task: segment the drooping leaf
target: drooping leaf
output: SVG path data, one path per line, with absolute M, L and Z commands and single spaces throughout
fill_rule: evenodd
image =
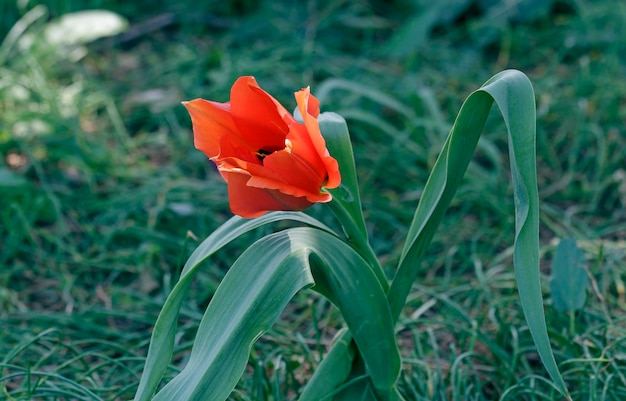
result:
M 274 212 L 252 220 L 248 220 L 235 216 L 222 225 L 201 243 L 188 259 L 182 271 L 181 276 L 165 302 L 155 324 L 152 335 L 144 369 L 134 400 L 139 401 L 149 401 L 155 392 L 172 356 L 179 312 L 190 284 L 198 271 L 203 261 L 233 240 L 246 233 L 268 223 L 284 220 L 292 220 L 313 226 L 323 230 L 331 231 L 318 221 L 302 213 L 284 212 Z
M 303 227 L 286 230 L 266 236 L 249 247 L 235 263 L 223 279 L 206 312 L 199 327 L 189 361 L 185 368 L 154 397 L 155 401 L 175 399 L 181 401 L 225 400 L 244 371 L 251 346 L 257 338 L 271 326 L 296 291 L 315 282 L 314 289 L 329 298 L 341 311 L 366 365 L 368 378 L 376 390 L 385 391 L 393 387 L 400 370 L 400 357 L 395 341 L 392 321 L 383 290 L 367 264 L 353 248 L 335 236 L 318 228 Z
M 552 275 L 550 283 L 551 294 L 554 307 L 561 312 L 574 312 L 583 308 L 587 295 L 587 290 L 589 286 L 589 278 L 584 267 L 584 258 L 582 252 L 573 239 L 567 238 L 560 241 L 556 249 L 552 265 Z
M 547 331 L 541 289 L 539 263 L 539 201 L 537 183 L 535 147 L 536 139 L 534 90 L 528 78 L 521 72 L 512 70 L 502 72 L 491 78 L 479 90 L 489 94 L 498 106 L 507 127 L 509 143 L 509 154 L 515 205 L 516 224 L 513 260 L 520 299 L 526 320 L 539 355 L 547 371 L 563 395 L 570 399 L 569 393 L 555 361 Z
M 535 139 L 535 106 L 533 89 L 527 77 L 519 71 L 509 70 L 497 74 L 466 99 L 458 115 L 450 134 L 426 184 L 409 230 L 398 269 L 388 292 L 389 303 L 394 319 L 398 318 L 411 286 L 417 276 L 419 265 L 434 234 L 461 181 L 474 151 L 493 102 L 497 104 L 506 124 L 509 138 L 509 151 L 515 204 L 516 224 L 514 250 L 514 265 L 522 307 L 539 354 L 547 371 L 562 393 L 568 395 L 567 390 L 553 355 L 547 332 L 540 284 L 539 265 L 539 233 L 538 194 L 536 178 Z
M 207 309 L 198 329 L 188 363 L 182 371 L 155 395 L 154 401 L 183 401 L 226 400 L 244 371 L 252 344 L 266 331 L 271 327 L 294 294 L 301 289 L 314 283 L 308 267 L 306 249 L 292 251 L 288 235 L 284 231 L 277 234 L 267 236 L 248 248 L 231 268 L 220 284 Z

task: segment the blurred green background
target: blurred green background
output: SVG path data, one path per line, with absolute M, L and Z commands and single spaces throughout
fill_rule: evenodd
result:
M 541 202 L 542 250 L 548 323 L 556 354 L 576 400 L 623 400 L 626 396 L 626 287 L 626 3 L 618 0 L 427 1 L 423 0 L 193 1 L 2 1 L 0 7 L 0 232 L 0 400 L 119 400 L 132 398 L 149 341 L 150 328 L 186 257 L 203 238 L 230 216 L 224 184 L 206 157 L 194 149 L 189 118 L 179 101 L 200 97 L 227 102 L 231 85 L 240 75 L 251 75 L 290 110 L 295 107 L 293 92 L 309 84 L 325 110 L 336 112 L 347 118 L 353 141 L 366 217 L 374 246 L 385 266 L 392 267 L 426 179 L 464 98 L 495 73 L 510 67 L 525 71 L 535 86 L 538 116 L 537 151 Z M 399 387 L 408 400 L 557 399 L 534 352 L 516 296 L 511 259 L 514 220 L 505 129 L 494 112 L 460 190 L 433 244 L 398 330 L 406 360 Z M 303 292 L 295 299 L 278 323 L 254 348 L 249 368 L 232 400 L 294 400 L 342 319 L 327 301 Z M 562 238 L 573 237 L 583 252 L 590 284 L 584 308 L 567 313 L 553 307 L 549 282 L 555 244 Z M 183 366 L 200 316 L 226 269 L 244 246 L 267 231 L 248 235 L 209 262 L 194 287 L 181 317 L 181 328 L 170 376 Z M 51 42 L 63 16 L 73 28 L 85 24 L 91 39 L 69 30 Z M 92 21 L 73 12 L 92 9 L 109 10 Z M 310 213 L 332 225 L 334 220 L 316 205 Z

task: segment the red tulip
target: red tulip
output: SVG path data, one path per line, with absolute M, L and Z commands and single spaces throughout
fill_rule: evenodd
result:
M 237 215 L 248 218 L 257 217 L 269 211 L 282 210 L 303 210 L 318 202 L 329 202 L 333 197 L 322 188 L 337 188 L 341 180 L 337 162 L 329 153 L 320 131 L 317 119 L 319 112 L 319 101 L 311 94 L 308 87 L 295 93 L 298 109 L 303 118 L 304 123 L 299 122 L 275 99 L 259 87 L 254 77 L 247 76 L 238 78 L 231 89 L 231 102 L 222 103 L 198 99 L 183 103 L 191 115 L 195 146 L 213 160 L 227 184 L 231 211 Z

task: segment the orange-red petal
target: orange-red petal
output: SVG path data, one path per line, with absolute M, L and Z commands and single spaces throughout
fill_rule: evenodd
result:
M 270 211 L 290 210 L 295 211 L 303 210 L 313 205 L 306 198 L 289 196 L 276 190 L 257 188 L 246 185 L 250 177 L 244 173 L 228 173 L 228 191 L 231 211 L 240 216 L 246 218 L 251 218 L 258 217 Z
M 324 164 L 327 175 L 327 180 L 324 187 L 331 188 L 335 188 L 339 186 L 341 179 L 337 161 L 330 155 L 326 147 L 326 144 L 319 127 L 319 123 L 317 119 L 319 115 L 319 100 L 310 94 L 310 89 L 307 87 L 295 93 L 298 109 L 301 114 L 307 131 L 313 147 Z
M 283 119 L 290 114 L 270 95 L 261 89 L 254 78 L 249 76 L 239 78 L 234 84 L 231 90 L 231 107 L 233 120 L 238 129 L 241 136 L 256 150 L 269 148 L 274 149 L 280 149 L 284 147 L 284 141 L 288 132 L 288 125 Z
M 210 158 L 214 158 L 219 154 L 220 144 L 220 139 L 225 136 L 237 135 L 237 129 L 232 118 L 230 103 L 221 103 L 209 101 L 202 99 L 196 99 L 188 102 L 182 102 L 187 109 L 192 119 L 192 126 L 194 134 L 194 141 L 195 147 L 203 152 Z

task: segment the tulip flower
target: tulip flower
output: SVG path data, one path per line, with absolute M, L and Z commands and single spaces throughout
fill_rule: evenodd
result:
M 337 161 L 329 154 L 317 120 L 319 113 L 319 102 L 306 87 L 295 93 L 298 109 L 304 121 L 299 122 L 275 99 L 259 87 L 254 77 L 245 76 L 240 78 L 232 85 L 230 102 L 222 103 L 200 99 L 183 102 L 192 119 L 195 146 L 214 162 L 223 178 L 227 182 L 230 207 L 233 213 L 246 218 L 258 217 L 269 211 L 283 210 L 296 211 L 303 210 L 318 202 L 329 202 L 333 197 L 323 188 L 337 188 L 341 180 Z
M 214 161 L 228 185 L 231 209 L 241 217 L 261 217 L 250 220 L 231 217 L 206 238 L 188 259 L 155 324 L 143 374 L 134 401 L 226 401 L 248 369 L 250 350 L 257 339 L 271 328 L 297 292 L 312 291 L 331 302 L 342 315 L 345 326 L 334 339 L 330 349 L 300 393 L 300 401 L 331 399 L 403 400 L 398 384 L 403 362 L 396 337 L 399 318 L 422 268 L 425 254 L 467 170 L 494 102 L 503 116 L 508 134 L 512 184 L 515 209 L 515 239 L 510 252 L 526 327 L 536 345 L 536 351 L 562 398 L 572 401 L 551 347 L 543 306 L 539 264 L 539 204 L 535 156 L 535 96 L 529 79 L 520 71 L 508 70 L 495 75 L 466 99 L 426 182 L 406 182 L 407 188 L 419 188 L 421 196 L 406 235 L 391 282 L 369 241 L 348 127 L 338 114 L 319 115 L 319 102 L 306 88 L 294 93 L 303 122 L 299 122 L 250 77 L 239 78 L 233 86 L 228 104 L 198 99 L 185 103 L 192 119 L 196 147 Z M 277 221 L 296 221 L 298 227 L 282 228 L 259 239 L 243 250 L 215 291 L 200 323 L 186 366 L 168 384 L 160 385 L 173 354 L 180 309 L 195 275 L 207 264 L 202 262 L 245 233 Z M 337 226 L 329 226 L 305 213 L 265 213 L 271 210 L 302 210 L 317 202 L 330 202 L 331 196 L 326 190 L 340 185 L 339 165 L 343 176 L 342 194 L 326 206 L 336 217 Z M 330 156 L 317 117 L 324 128 L 337 160 Z M 515 382 L 503 395 L 517 388 Z

